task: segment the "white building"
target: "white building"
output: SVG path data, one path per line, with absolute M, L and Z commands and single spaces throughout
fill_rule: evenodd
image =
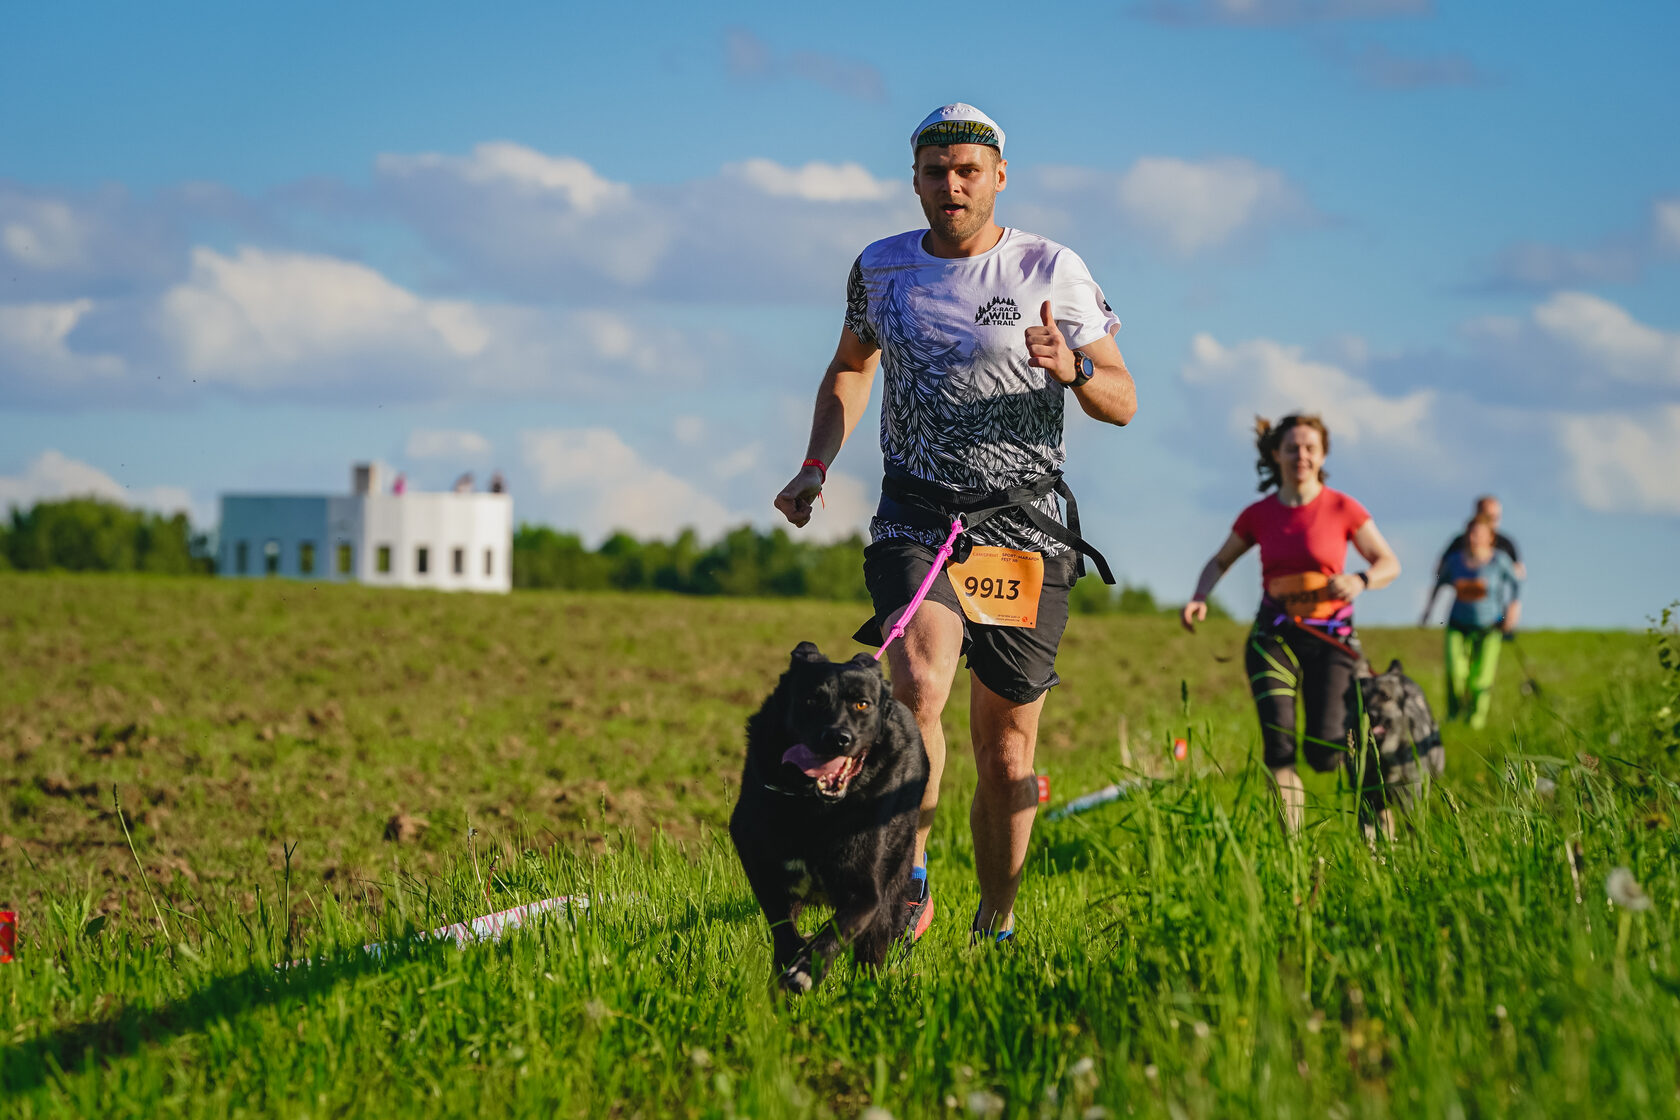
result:
M 382 493 L 377 466 L 358 463 L 353 470 L 353 492 L 346 496 L 225 494 L 221 497 L 218 572 L 228 578 L 279 577 L 328 582 L 360 582 L 375 585 L 500 592 L 511 589 L 512 507 L 509 494 L 476 492 Z

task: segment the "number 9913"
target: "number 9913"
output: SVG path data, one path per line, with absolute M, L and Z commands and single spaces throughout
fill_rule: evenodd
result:
M 972 598 L 991 598 L 1003 600 L 1014 600 L 1019 598 L 1021 580 L 1015 579 L 967 576 L 963 582 L 965 592 Z

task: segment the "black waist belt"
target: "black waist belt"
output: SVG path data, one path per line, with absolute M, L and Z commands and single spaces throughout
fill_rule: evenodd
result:
M 992 517 L 1007 510 L 1017 510 L 1040 532 L 1073 550 L 1080 557 L 1077 575 L 1085 574 L 1084 557 L 1089 557 L 1106 585 L 1116 583 L 1105 557 L 1079 535 L 1080 524 L 1074 495 L 1058 471 L 1043 475 L 1021 485 L 993 491 L 958 490 L 920 479 L 888 464 L 882 482 L 882 497 L 877 513 L 883 520 L 925 529 L 948 530 L 952 520 L 960 515 L 967 529 L 972 529 Z M 1062 497 L 1068 514 L 1066 527 L 1047 515 L 1033 504 L 1052 492 Z M 966 532 L 958 536 L 952 561 L 963 563 L 973 546 Z

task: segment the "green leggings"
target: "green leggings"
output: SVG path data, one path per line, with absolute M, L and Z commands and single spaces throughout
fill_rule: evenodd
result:
M 1473 728 L 1485 728 L 1491 704 L 1491 690 L 1495 679 L 1503 636 L 1498 629 L 1462 630 L 1449 627 L 1446 631 L 1445 661 L 1447 670 L 1448 719 L 1464 719 Z

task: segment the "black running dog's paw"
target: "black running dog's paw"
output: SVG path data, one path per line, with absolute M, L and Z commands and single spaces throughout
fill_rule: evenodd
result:
M 811 962 L 809 958 L 801 958 L 785 969 L 778 978 L 777 984 L 785 992 L 792 995 L 801 995 L 810 991 L 815 983 Z

